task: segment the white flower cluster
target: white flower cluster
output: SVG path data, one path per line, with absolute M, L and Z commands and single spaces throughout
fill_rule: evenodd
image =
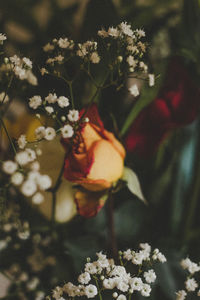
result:
M 145 37 L 145 32 L 140 29 L 132 30 L 130 25 L 126 22 L 122 22 L 116 27 L 109 27 L 107 32 L 105 29 L 98 31 L 98 35 L 102 38 L 106 39 L 105 38 L 113 39 L 120 42 L 119 43 L 123 45 L 121 54 L 118 56 L 117 63 L 123 63 L 125 62 L 128 66 L 129 72 L 132 73 L 136 72 L 143 73 L 146 79 L 147 78 L 150 87 L 154 86 L 155 80 L 154 74 L 148 74 L 148 67 L 142 59 L 144 54 L 146 51 L 146 44 L 140 40 Z M 135 97 L 139 96 L 139 91 L 138 86 L 135 84 L 129 88 L 129 92 Z M 120 48 L 120 46 L 117 47 Z
M 199 264 L 192 262 L 188 257 L 184 259 L 183 259 L 180 264 L 182 268 L 188 272 L 189 272 L 189 274 L 185 282 L 185 290 L 179 290 L 176 294 L 176 300 L 183 300 L 187 298 L 188 293 L 195 292 L 198 297 L 200 297 L 200 288 L 196 293 L 197 288 L 199 287 L 198 283 L 195 278 L 196 273 L 200 272 L 200 265 L 197 265 Z
M 77 55 L 82 58 L 87 58 L 88 60 L 89 61 L 95 64 L 98 64 L 100 62 L 100 58 L 97 51 L 97 42 L 92 41 L 88 41 L 82 44 L 79 43 L 78 46 Z
M 50 114 L 54 112 L 54 108 L 48 104 L 55 104 L 57 103 L 60 108 L 64 108 L 68 107 L 70 103 L 69 104 L 69 100 L 67 97 L 63 96 L 58 97 L 55 93 L 49 93 L 49 95 L 44 98 L 46 99 L 42 100 L 41 96 L 37 95 L 34 96 L 29 99 L 29 106 L 33 109 L 37 109 L 40 105 L 47 106 L 45 108 L 48 113 Z
M 5 34 L 0 33 L 0 44 L 4 44 L 3 43 L 7 38 Z
M 108 32 L 104 29 L 98 31 L 98 35 L 103 38 L 105 38 L 118 39 L 124 46 L 125 44 L 125 49 L 123 48 L 122 56 L 118 58 L 118 62 L 126 61 L 129 67 L 129 72 L 134 72 L 137 67 L 141 69 L 141 71 L 147 73 L 148 69 L 147 65 L 140 59 L 142 57 L 146 50 L 146 46 L 142 41 L 141 43 L 141 38 L 145 37 L 145 33 L 142 29 L 138 30 L 139 29 L 133 30 L 131 29 L 131 25 L 127 24 L 127 22 L 121 22 L 116 28 L 112 27 L 108 28 Z
M 62 53 L 54 57 L 49 57 L 46 62 L 48 64 L 52 65 L 57 62 L 57 63 L 61 63 L 64 62 L 64 57 L 62 54 L 63 51 L 66 50 L 73 50 L 75 45 L 73 40 L 69 40 L 68 38 L 60 38 L 58 39 L 54 38 L 51 43 L 47 43 L 43 48 L 44 51 L 47 52 L 51 52 L 57 48 Z
M 6 174 L 10 175 L 10 183 L 15 186 L 18 187 L 22 194 L 27 197 L 32 197 L 32 202 L 36 204 L 40 204 L 44 199 L 44 198 L 41 192 L 50 188 L 51 186 L 51 179 L 48 175 L 44 175 L 39 172 L 40 166 L 39 162 L 37 160 L 37 155 L 41 154 L 37 150 L 35 151 L 29 148 L 27 148 L 24 150 L 16 153 L 14 161 L 10 160 L 4 161 L 2 165 L 2 169 Z M 18 142 L 20 145 L 19 141 Z
M 55 93 L 48 93 L 50 94 L 44 98 L 46 99 L 42 100 L 41 96 L 37 95 L 34 96 L 29 99 L 29 105 L 32 109 L 36 109 L 40 107 L 42 107 L 47 114 L 52 116 L 52 118 L 57 118 L 57 111 L 58 107 L 62 109 L 66 109 L 70 104 L 69 100 L 67 97 L 63 96 L 58 97 Z M 69 123 L 64 125 L 64 126 L 59 128 L 58 132 L 60 131 L 63 138 L 71 138 L 74 134 L 74 130 L 73 126 L 75 126 L 77 121 L 79 120 L 79 111 L 74 109 L 72 109 L 68 111 L 67 116 L 62 115 L 60 119 L 61 119 L 61 121 L 65 123 L 68 121 Z M 53 140 L 56 136 L 56 131 L 53 127 L 49 127 L 45 128 L 44 126 L 39 126 L 35 131 L 35 135 L 38 141 L 39 140 L 43 139 L 50 140 L 48 141 Z M 19 147 L 22 148 L 26 143 L 23 136 L 22 138 L 22 135 L 20 141 L 18 140 Z M 56 108 L 55 104 L 59 106 Z M 59 125 L 60 127 L 60 123 L 59 121 Z
M 112 294 L 112 298 L 119 300 L 126 300 L 129 296 L 135 292 L 140 292 L 141 295 L 145 297 L 149 297 L 151 292 L 151 288 L 150 284 L 154 283 L 156 279 L 156 275 L 153 269 L 143 268 L 143 264 L 146 265 L 145 262 L 152 264 L 155 260 L 162 262 L 166 261 L 165 256 L 157 249 L 151 252 L 151 246 L 146 243 L 140 243 L 140 250 L 137 252 L 130 249 L 123 252 L 119 251 L 119 258 L 122 265 L 116 265 L 113 259 L 109 259 L 106 255 L 101 252 L 97 253 L 98 260 L 91 262 L 88 258 L 83 273 L 79 275 L 78 280 L 79 284 L 75 285 L 70 282 L 67 283 L 62 287 L 57 286 L 53 291 L 52 298 L 58 300 L 64 300 L 69 298 L 67 297 L 79 297 L 84 296 L 88 298 L 95 298 L 96 295 L 102 293 L 106 290 Z M 126 264 L 130 261 L 132 265 L 136 265 L 140 271 L 138 276 L 132 275 L 126 270 L 131 267 Z
M 26 80 L 32 85 L 37 85 L 37 79 L 35 75 L 33 74 L 32 69 L 32 62 L 29 58 L 25 57 L 21 58 L 16 55 L 13 56 L 8 58 L 5 58 L 4 60 L 6 64 L 6 67 L 8 71 L 13 71 L 17 78 L 18 78 L 21 80 Z
M 73 40 L 69 40 L 68 38 L 58 38 L 60 39 L 55 39 L 50 43 L 46 44 L 42 49 L 46 52 L 51 52 L 55 49 L 58 49 L 60 52 L 60 54 L 54 57 L 49 57 L 46 62 L 47 64 L 51 64 L 52 65 L 56 62 L 60 63 L 64 61 L 64 56 L 63 50 L 69 50 L 74 52 L 71 52 L 75 55 L 79 56 L 79 57 L 96 64 L 100 62 L 100 58 L 98 53 L 97 50 L 97 42 L 89 41 L 86 42 L 82 44 L 81 43 L 75 44 Z

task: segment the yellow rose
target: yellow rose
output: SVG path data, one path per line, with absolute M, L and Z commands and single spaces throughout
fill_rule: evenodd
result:
M 64 177 L 71 182 L 81 185 L 82 187 L 90 192 L 86 194 L 83 190 L 76 193 L 76 200 L 78 209 L 80 214 L 88 217 L 96 214 L 98 210 L 102 207 L 103 203 L 98 201 L 98 196 L 93 192 L 99 192 L 99 198 L 102 194 L 101 191 L 104 191 L 112 186 L 112 184 L 118 180 L 123 174 L 125 151 L 121 143 L 115 138 L 113 134 L 105 129 L 98 113 L 96 105 L 92 105 L 84 116 L 89 118 L 89 122 L 84 125 L 77 133 L 73 141 L 72 149 L 69 153 L 69 139 L 62 139 L 62 142 L 66 150 L 66 157 L 65 162 Z M 81 116 L 84 112 L 83 110 L 80 114 Z M 88 210 L 86 209 L 88 204 Z

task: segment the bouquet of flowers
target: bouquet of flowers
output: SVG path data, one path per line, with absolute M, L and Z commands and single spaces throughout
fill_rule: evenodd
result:
M 198 275 L 200 267 L 188 258 L 181 258 L 192 249 L 183 245 L 195 245 L 199 230 L 193 228 L 195 211 L 198 206 L 199 181 L 194 179 L 194 193 L 186 216 L 180 203 L 185 194 L 181 193 L 183 186 L 189 192 L 190 182 L 188 175 L 193 171 L 198 173 L 199 168 L 194 166 L 194 156 L 188 159 L 188 153 L 194 153 L 198 142 L 195 131 L 199 125 L 197 119 L 200 106 L 200 89 L 188 71 L 180 54 L 172 55 L 162 68 L 154 72 L 153 60 L 159 59 L 154 52 L 157 48 L 140 25 L 136 30 L 128 21 L 123 20 L 117 25 L 99 27 L 90 39 L 82 37 L 74 37 L 57 34 L 42 45 L 38 61 L 20 53 L 9 54 L 9 36 L 0 32 L 0 150 L 0 273 L 6 290 L 1 299 L 54 299 L 59 300 L 84 298 L 129 300 L 147 297 L 151 299 L 173 299 L 182 300 L 200 296 L 198 289 Z M 183 290 L 179 281 L 184 281 L 180 266 L 189 273 Z M 193 136 L 186 146 L 180 133 L 186 132 L 184 137 Z M 87 2 L 78 9 L 79 16 L 86 10 Z M 115 9 L 121 11 L 120 3 L 113 1 Z M 180 189 L 171 189 L 172 182 Z M 131 250 L 137 243 L 140 250 Z M 184 47 L 186 56 L 188 60 L 190 55 Z M 81 274 L 82 266 L 86 259 L 86 263 Z M 93 261 L 96 252 L 97 259 Z

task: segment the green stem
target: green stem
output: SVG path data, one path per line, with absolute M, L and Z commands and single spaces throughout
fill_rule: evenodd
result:
M 52 192 L 52 210 L 51 219 L 52 227 L 54 227 L 55 223 L 56 206 L 56 194 L 59 187 L 60 186 L 62 177 L 65 164 L 65 160 L 64 158 L 63 164 L 62 166 L 55 185 L 51 190 L 50 188 L 50 192 Z
M 101 300 L 103 299 L 101 294 L 98 282 L 97 278 L 95 276 L 95 280 L 97 287 L 99 298 Z
M 189 238 L 189 234 L 194 221 L 194 215 L 196 211 L 197 204 L 199 199 L 200 189 L 200 162 L 199 162 L 197 170 L 197 173 L 195 177 L 194 190 L 192 191 L 194 191 L 190 202 L 190 206 L 188 212 L 186 221 L 184 238 L 187 240 Z
M 114 201 L 113 196 L 111 193 L 109 198 L 108 199 L 107 208 L 107 212 L 108 230 L 108 234 L 110 247 L 113 259 L 116 261 L 118 260 L 118 255 L 117 244 L 115 232 L 114 219 Z
M 70 91 L 71 101 L 72 107 L 74 110 L 75 105 L 74 107 L 74 99 L 72 87 L 72 83 L 70 80 L 68 83 Z
M 14 153 L 16 154 L 16 149 L 12 140 L 8 132 L 4 122 L 2 118 L 1 117 L 0 115 L 0 121 L 5 131 L 9 141 L 12 147 Z
M 132 298 L 132 294 L 130 292 L 128 299 L 129 300 L 133 299 Z

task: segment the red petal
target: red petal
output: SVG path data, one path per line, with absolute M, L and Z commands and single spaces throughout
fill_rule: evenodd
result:
M 99 115 L 97 105 L 95 104 L 93 104 L 89 106 L 88 107 L 81 110 L 79 115 L 80 117 L 85 113 L 84 117 L 88 117 L 89 118 L 89 122 L 93 124 L 94 124 L 102 129 L 104 129 L 104 126 L 102 121 Z

